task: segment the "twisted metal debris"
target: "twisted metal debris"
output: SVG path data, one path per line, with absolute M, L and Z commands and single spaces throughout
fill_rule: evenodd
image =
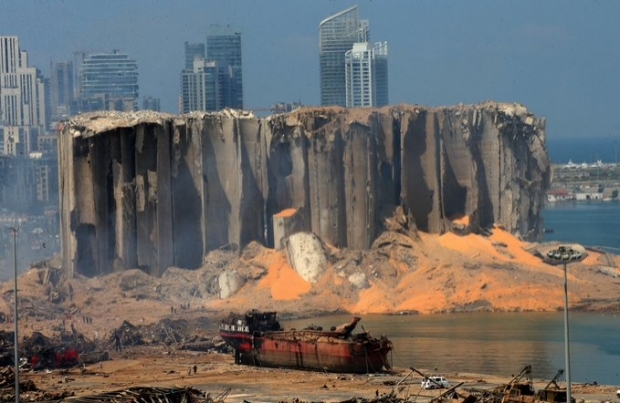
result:
M 66 402 L 69 403 L 223 403 L 223 401 L 230 391 L 230 388 L 214 397 L 199 390 L 191 388 L 170 388 L 138 387 L 131 388 L 89 396 L 77 397 L 71 397 L 52 401 L 56 403 Z

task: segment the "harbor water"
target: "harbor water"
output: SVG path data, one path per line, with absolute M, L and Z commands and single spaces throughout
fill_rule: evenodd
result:
M 394 350 L 391 358 L 394 366 L 404 368 L 412 366 L 434 373 L 447 374 L 458 372 L 501 375 L 508 377 L 519 372 L 526 364 L 532 365 L 534 379 L 551 379 L 564 364 L 564 330 L 563 313 L 470 313 L 427 315 L 365 315 L 355 331 L 360 331 L 362 326 L 374 336 L 384 334 L 394 342 Z M 571 377 L 574 382 L 596 382 L 609 385 L 620 385 L 620 316 L 610 314 L 570 313 L 571 349 Z M 325 328 L 347 322 L 352 318 L 348 315 L 335 315 L 324 317 L 283 322 L 284 327 L 300 329 L 311 324 L 321 325 Z
M 549 203 L 543 211 L 542 215 L 544 222 L 544 227 L 554 231 L 544 235 L 544 241 L 558 241 L 579 243 L 585 246 L 603 247 L 611 253 L 620 254 L 620 202 L 598 202 L 571 202 Z

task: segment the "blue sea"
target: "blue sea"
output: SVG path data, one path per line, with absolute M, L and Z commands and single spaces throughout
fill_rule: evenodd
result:
M 620 254 L 620 202 L 562 202 L 547 205 L 543 211 L 544 227 L 549 230 L 553 230 L 553 233 L 544 234 L 544 241 L 576 242 L 585 246 L 602 247 L 610 253 Z

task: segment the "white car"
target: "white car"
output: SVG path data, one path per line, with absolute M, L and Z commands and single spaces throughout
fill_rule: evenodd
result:
M 447 379 L 442 376 L 430 376 L 430 377 L 422 379 L 421 384 L 422 389 L 432 389 L 449 388 L 450 385 Z

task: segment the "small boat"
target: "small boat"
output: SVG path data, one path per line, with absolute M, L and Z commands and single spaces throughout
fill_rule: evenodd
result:
M 390 368 L 386 355 L 393 349 L 392 342 L 384 336 L 375 339 L 367 330 L 353 335 L 353 331 L 361 319 L 355 316 L 350 322 L 326 331 L 316 326 L 300 330 L 283 330 L 276 317 L 276 312 L 261 312 L 253 310 L 240 317 L 231 316 L 220 324 L 219 329 L 221 338 L 235 350 L 235 363 L 241 364 L 274 367 L 282 367 L 343 373 L 368 373 Z

